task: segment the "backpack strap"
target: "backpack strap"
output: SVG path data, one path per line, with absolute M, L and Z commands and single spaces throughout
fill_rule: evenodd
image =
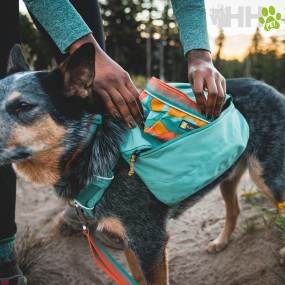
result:
M 84 212 L 90 216 L 90 217 L 95 218 L 94 212 L 93 211 L 96 205 L 102 197 L 106 189 L 107 189 L 114 178 L 114 174 L 111 171 L 107 177 L 95 176 L 95 178 L 90 182 L 88 186 L 83 189 L 74 201 L 75 205 L 79 206 Z

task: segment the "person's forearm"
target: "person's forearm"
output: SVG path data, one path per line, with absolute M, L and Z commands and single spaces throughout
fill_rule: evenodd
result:
M 24 0 L 27 7 L 30 11 L 44 28 L 51 37 L 55 43 L 58 47 L 63 53 L 67 51 L 68 47 L 73 43 L 79 39 L 91 33 L 91 31 L 79 14 L 74 8 L 68 0 Z
M 197 49 L 201 49 L 210 51 L 210 48 L 208 38 L 206 19 L 206 14 L 204 0 L 172 0 L 172 4 L 174 13 L 178 24 L 180 32 L 180 39 L 184 49 L 185 56 L 189 51 Z

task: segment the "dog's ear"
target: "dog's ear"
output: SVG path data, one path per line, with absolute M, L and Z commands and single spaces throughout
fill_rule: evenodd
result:
M 94 63 L 95 59 L 95 48 L 92 43 L 88 43 L 81 46 L 62 63 L 59 68 L 62 74 L 64 81 L 64 92 L 65 96 L 71 97 L 75 96 L 85 98 L 91 96 L 92 92 L 92 86 L 95 74 L 95 67 Z
M 26 59 L 23 54 L 21 46 L 19 44 L 15 44 L 17 45 L 14 45 L 10 52 L 9 58 L 8 60 L 7 75 L 13 74 L 13 73 L 25 71 L 29 71 L 30 69 L 29 65 Z

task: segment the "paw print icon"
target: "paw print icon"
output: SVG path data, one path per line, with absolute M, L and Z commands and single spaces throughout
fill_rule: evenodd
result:
M 263 17 L 259 17 L 259 22 L 264 25 L 264 29 L 267 31 L 271 30 L 272 29 L 279 29 L 280 27 L 280 23 L 278 22 L 281 18 L 281 14 L 279 13 L 278 13 L 275 15 L 276 12 L 274 7 L 272 6 L 271 5 L 268 9 L 263 7 L 262 12 Z

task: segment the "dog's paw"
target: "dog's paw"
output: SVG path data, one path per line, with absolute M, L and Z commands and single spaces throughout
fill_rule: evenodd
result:
M 218 238 L 216 238 L 216 239 L 210 242 L 207 247 L 207 252 L 210 253 L 216 253 L 221 251 L 226 248 L 228 244 L 228 240 L 222 240 Z

